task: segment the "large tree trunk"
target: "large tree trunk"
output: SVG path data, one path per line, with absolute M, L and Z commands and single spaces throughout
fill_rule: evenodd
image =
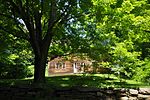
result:
M 45 82 L 45 72 L 46 64 L 46 60 L 47 56 L 45 55 L 42 56 L 44 57 L 38 57 L 36 54 L 35 56 L 35 63 L 34 68 L 35 66 L 34 71 L 34 82 L 37 83 L 41 83 Z
M 47 60 L 48 52 L 50 41 L 46 43 L 47 44 L 40 47 L 40 52 L 36 52 L 35 55 L 35 61 L 34 68 L 35 66 L 34 71 L 34 83 L 44 83 L 45 81 L 45 72 Z M 39 53 L 41 54 L 36 54 Z

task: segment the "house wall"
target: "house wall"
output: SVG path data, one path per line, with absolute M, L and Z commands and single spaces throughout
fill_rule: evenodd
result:
M 56 61 L 51 61 L 53 62 L 49 62 L 49 66 L 48 71 L 49 75 L 52 74 L 58 74 L 69 73 L 73 73 L 73 67 L 71 62 L 67 61 L 63 61 L 60 63 L 64 64 L 65 62 L 65 65 L 60 65 L 58 69 L 57 63 L 58 64 L 60 62 Z M 52 65 L 52 63 L 53 63 L 53 64 Z
M 54 60 L 49 62 L 48 65 L 48 73 L 49 75 L 56 74 L 60 74 L 75 73 L 84 73 L 82 72 L 87 73 L 96 73 L 107 74 L 112 72 L 110 68 L 99 67 L 95 67 L 91 66 L 92 63 L 88 61 L 67 61 L 60 59 L 56 59 Z M 83 62 L 84 63 L 84 67 L 80 67 L 83 66 Z
M 57 74 L 72 73 L 84 73 L 82 72 L 87 73 L 110 73 L 111 71 L 111 69 L 109 68 L 99 67 L 101 66 L 97 67 L 93 67 L 92 64 L 92 62 L 88 60 L 84 60 L 78 59 L 67 60 L 62 58 L 57 58 L 53 60 L 48 63 L 48 73 L 49 75 L 53 74 Z

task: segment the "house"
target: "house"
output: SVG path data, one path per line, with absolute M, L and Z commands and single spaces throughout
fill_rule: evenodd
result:
M 48 62 L 48 73 L 49 75 L 53 74 L 57 74 L 72 73 L 81 73 L 85 72 L 86 68 L 87 67 L 92 65 L 92 62 L 88 59 L 86 58 L 82 59 L 78 57 L 72 57 L 68 59 L 67 59 L 63 57 L 58 57 Z
M 58 57 L 48 62 L 48 75 L 59 74 L 75 73 L 96 73 L 107 74 L 105 73 L 109 74 L 113 72 L 111 69 L 112 68 L 108 68 L 101 66 L 103 65 L 97 65 L 95 66 L 96 63 L 94 61 L 87 57 L 70 56 L 69 56 L 68 58 L 62 57 Z

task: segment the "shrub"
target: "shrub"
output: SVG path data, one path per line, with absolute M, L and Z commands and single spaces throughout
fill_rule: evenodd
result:
M 134 77 L 134 79 L 138 81 L 142 81 L 145 82 L 150 83 L 150 63 L 148 59 L 145 59 L 144 63 L 140 66 L 137 68 L 136 69 L 136 73 Z
M 33 76 L 32 72 L 31 71 L 28 67 L 21 64 L 7 64 L 0 62 L 0 78 L 3 79 L 11 79 L 24 78 Z

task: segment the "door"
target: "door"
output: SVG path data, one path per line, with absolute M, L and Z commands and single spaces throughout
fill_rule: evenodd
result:
M 77 67 L 77 63 L 73 63 L 73 73 L 77 73 L 78 71 Z

